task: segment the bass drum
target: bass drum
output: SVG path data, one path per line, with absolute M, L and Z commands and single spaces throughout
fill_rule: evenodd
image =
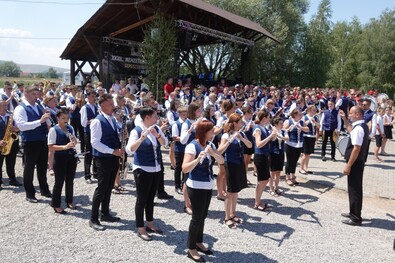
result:
M 346 151 L 350 138 L 351 137 L 347 134 L 348 135 L 340 135 L 337 142 L 336 147 L 340 153 L 344 158 Z

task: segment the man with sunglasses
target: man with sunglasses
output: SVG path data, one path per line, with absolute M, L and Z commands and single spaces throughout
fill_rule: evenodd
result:
M 370 131 L 368 144 L 365 162 L 366 162 L 370 145 L 371 139 L 375 136 L 376 132 L 377 124 L 377 116 L 375 112 L 371 110 L 371 100 L 367 98 L 363 98 L 365 99 L 362 99 L 362 105 L 364 113 L 363 118 L 365 122 L 368 126 Z

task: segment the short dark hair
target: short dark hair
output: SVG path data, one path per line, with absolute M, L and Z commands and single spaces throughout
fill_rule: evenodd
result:
M 139 112 L 140 116 L 142 119 L 143 120 L 144 120 L 146 116 L 149 116 L 153 115 L 156 111 L 156 110 L 149 106 L 145 106 L 141 108 Z
M 96 96 L 97 94 L 98 93 L 94 90 L 92 90 L 86 93 L 87 96 L 94 95 Z
M 110 94 L 104 94 L 100 96 L 98 102 L 99 105 L 102 105 L 102 103 L 108 100 L 112 100 L 113 98 L 114 97 Z
M 56 117 L 60 117 L 61 114 L 65 114 L 67 115 L 69 114 L 69 110 L 65 108 L 61 108 L 57 110 L 56 113 Z

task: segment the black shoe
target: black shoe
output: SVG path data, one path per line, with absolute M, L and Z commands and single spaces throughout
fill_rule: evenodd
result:
M 322 161 L 326 161 L 326 157 L 324 155 L 322 158 Z
M 26 201 L 30 202 L 31 203 L 38 203 L 38 200 L 34 197 L 32 198 L 26 197 Z
M 90 178 L 86 178 L 88 179 L 85 179 L 86 183 L 88 184 L 92 184 L 93 182 Z
M 343 220 L 342 223 L 353 226 L 361 226 L 361 221 L 355 221 L 350 219 L 348 220 Z
M 53 208 L 55 213 L 61 214 L 65 214 L 68 213 L 64 210 L 58 211 L 54 208 Z
M 161 235 L 163 234 L 163 231 L 162 230 L 158 228 L 159 229 L 153 229 L 147 226 L 145 227 L 146 231 L 146 232 L 151 233 L 155 233 Z
M 336 162 L 337 160 L 335 158 L 331 158 L 331 161 Z
M 115 222 L 120 221 L 120 218 L 118 217 L 113 216 L 108 214 L 109 215 L 101 215 L 100 219 L 101 221 L 110 222 Z
M 151 241 L 152 239 L 153 238 L 149 235 L 141 234 L 138 232 L 137 231 L 137 236 L 143 240 L 146 241 Z
M 95 230 L 98 231 L 104 231 L 106 228 L 102 225 L 101 224 L 99 221 L 94 221 L 90 220 L 89 222 L 89 226 Z
M 10 180 L 9 185 L 13 186 L 17 186 L 18 187 L 24 185 L 22 183 L 16 180 L 12 181 L 11 182 Z
M 173 198 L 173 196 L 168 194 L 165 192 L 163 193 L 157 194 L 157 198 L 160 199 L 168 200 Z
M 348 213 L 341 213 L 341 215 L 342 217 L 351 218 L 351 215 Z
M 78 210 L 79 207 L 71 203 L 68 203 L 67 205 L 67 209 L 68 208 L 72 210 Z
M 201 247 L 196 246 L 196 250 L 205 254 L 206 255 L 213 255 L 213 252 L 209 249 L 208 249 L 204 251 L 200 248 Z
M 93 173 L 92 176 L 94 179 L 97 179 L 97 173 Z
M 181 188 L 177 188 L 175 189 L 176 193 L 177 193 L 181 195 L 183 195 L 183 192 Z
M 2 185 L 0 183 L 0 190 L 2 190 Z
M 191 259 L 195 262 L 206 262 L 204 258 L 202 257 L 197 258 L 199 259 L 195 259 L 190 253 L 188 249 L 187 256 L 187 257 Z
M 49 192 L 47 193 L 41 193 L 41 196 L 49 198 L 52 198 L 52 194 Z

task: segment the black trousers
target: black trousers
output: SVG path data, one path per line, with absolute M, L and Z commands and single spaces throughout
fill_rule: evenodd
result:
M 192 212 L 192 216 L 189 227 L 188 242 L 188 249 L 196 249 L 196 243 L 203 243 L 203 235 L 205 218 L 207 217 L 209 205 L 210 205 L 212 194 L 212 190 L 196 189 L 188 187 L 187 192 L 191 202 Z
M 92 204 L 92 208 L 91 221 L 98 221 L 99 212 L 99 208 L 101 205 L 101 214 L 105 215 L 109 215 L 109 208 L 112 189 L 113 188 L 116 176 L 119 166 L 119 157 L 108 157 L 110 158 L 102 157 L 95 157 L 96 161 L 95 164 L 97 171 L 98 186 L 95 190 L 93 197 Z
M 361 214 L 363 198 L 363 177 L 364 167 L 365 163 L 364 160 L 360 161 L 357 160 L 352 166 L 350 172 L 347 179 L 348 187 L 348 193 L 351 219 L 355 221 L 362 221 Z
M 80 142 L 80 148 L 81 152 L 84 152 L 85 150 L 85 141 L 84 128 L 81 124 L 81 122 L 80 118 L 72 118 L 71 120 L 70 118 L 70 123 L 74 130 L 76 137 L 79 138 Z
M 0 154 L 0 184 L 2 184 L 2 168 L 4 160 L 5 158 L 6 164 L 6 172 L 9 178 L 10 182 L 14 181 L 16 180 L 15 169 L 16 160 L 16 156 L 19 150 L 19 140 L 15 140 L 13 143 L 9 154 L 5 156 Z
M 294 174 L 296 170 L 298 160 L 302 151 L 302 148 L 296 148 L 285 144 L 285 149 L 286 157 L 287 161 L 285 167 L 285 173 L 288 174 Z
M 65 184 L 65 198 L 66 204 L 73 203 L 73 185 L 77 163 L 76 159 L 73 155 L 69 154 L 56 154 L 56 151 L 54 157 L 54 162 L 53 166 L 55 181 L 52 194 L 52 207 L 57 208 L 61 206 L 61 195 L 64 182 Z
M 24 156 L 24 162 L 23 181 L 27 199 L 28 198 L 35 198 L 35 189 L 33 184 L 34 170 L 36 166 L 37 172 L 37 177 L 39 184 L 41 194 L 46 194 L 50 193 L 49 188 L 47 182 L 47 178 L 46 174 L 47 170 L 48 154 L 48 147 L 46 141 L 36 141 L 32 142 L 23 142 Z
M 91 177 L 91 165 L 92 167 L 92 172 L 94 174 L 98 173 L 97 172 L 96 166 L 95 163 L 95 157 L 93 157 L 92 152 L 91 138 L 91 134 L 90 133 L 86 133 L 84 134 L 85 138 L 85 148 L 84 152 L 88 152 L 84 157 L 84 169 L 85 179 L 90 179 Z M 92 165 L 92 161 L 93 163 L 93 167 Z
M 323 138 L 322 147 L 321 156 L 324 157 L 326 153 L 326 149 L 328 141 L 328 139 L 330 140 L 331 148 L 331 158 L 335 158 L 336 145 L 334 141 L 333 140 L 333 135 L 334 131 L 324 131 L 323 134 Z
M 157 189 L 161 172 L 157 172 L 153 173 L 146 172 L 141 169 L 137 169 L 133 171 L 136 186 L 136 190 L 137 196 L 136 195 L 135 214 L 135 219 L 136 227 L 144 227 L 144 212 L 145 210 L 146 221 L 153 221 L 154 201 L 155 196 Z
M 182 184 L 182 176 L 181 178 L 182 170 L 182 165 L 184 157 L 184 152 L 175 152 L 175 159 L 176 163 L 174 173 L 175 188 L 181 188 Z
M 163 162 L 162 160 L 160 165 L 161 167 L 161 171 L 159 173 L 159 180 L 157 186 L 157 193 L 159 194 L 163 194 L 165 193 L 164 182 L 164 169 Z

